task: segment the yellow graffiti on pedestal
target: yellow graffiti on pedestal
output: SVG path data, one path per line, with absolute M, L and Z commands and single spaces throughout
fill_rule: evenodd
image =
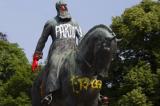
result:
M 87 91 L 89 88 L 94 89 L 101 89 L 102 85 L 102 81 L 100 80 L 94 79 L 90 79 L 87 77 L 72 76 L 71 78 L 71 82 L 74 94 L 75 93 L 79 93 L 80 91 L 85 90 Z

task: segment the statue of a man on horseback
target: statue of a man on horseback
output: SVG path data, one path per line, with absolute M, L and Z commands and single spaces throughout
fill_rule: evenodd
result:
M 99 76 L 105 76 L 108 71 L 112 59 L 112 55 L 116 50 L 117 44 L 116 39 L 114 34 L 107 26 L 103 25 L 99 25 L 95 26 L 89 30 L 81 40 L 82 34 L 81 30 L 79 26 L 71 17 L 68 11 L 67 6 L 63 1 L 56 2 L 57 15 L 55 18 L 50 20 L 45 24 L 44 29 L 40 38 L 37 45 L 33 58 L 32 70 L 35 71 L 39 59 L 42 58 L 42 51 L 49 35 L 51 35 L 53 41 L 50 48 L 47 60 L 47 64 L 45 66 L 41 71 L 39 75 L 35 81 L 32 88 L 32 106 L 41 106 L 45 105 L 50 106 L 98 106 L 98 102 L 100 97 L 100 92 L 102 85 L 102 81 L 96 78 Z
M 45 25 L 41 36 L 38 42 L 33 58 L 32 71 L 35 71 L 38 65 L 38 61 L 41 57 L 42 59 L 42 51 L 49 36 L 51 36 L 52 40 L 52 43 L 50 47 L 49 53 L 47 59 L 47 63 L 44 69 L 45 73 L 45 75 L 43 79 L 42 77 L 41 89 L 44 90 L 43 95 L 41 95 L 43 99 L 41 100 L 42 104 L 44 102 L 48 102 L 48 104 L 50 103 L 52 99 L 51 94 L 52 96 L 53 92 L 60 88 L 59 81 L 59 68 L 62 62 L 65 55 L 67 55 L 69 49 L 75 49 L 76 45 L 77 46 L 80 39 L 81 36 L 82 38 L 82 34 L 80 26 L 74 20 L 71 16 L 68 10 L 67 5 L 64 1 L 61 0 L 56 3 L 57 16 L 47 21 Z

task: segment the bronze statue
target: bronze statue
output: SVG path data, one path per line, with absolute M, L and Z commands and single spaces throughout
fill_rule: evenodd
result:
M 100 90 L 102 85 L 102 81 L 97 79 L 98 75 L 104 76 L 107 72 L 112 58 L 112 53 L 115 52 L 117 44 L 116 39 L 113 32 L 109 28 L 104 25 L 98 25 L 94 27 L 85 35 L 81 42 L 82 34 L 81 29 L 75 20 L 71 16 L 68 10 L 67 5 L 64 1 L 61 0 L 56 3 L 57 16 L 47 21 L 44 27 L 41 37 L 40 37 L 33 57 L 32 70 L 34 72 L 38 66 L 38 60 L 41 59 L 43 54 L 42 51 L 49 36 L 51 36 L 52 40 L 52 44 L 51 44 L 47 59 L 47 63 L 46 64 L 35 81 L 32 88 L 32 105 L 35 106 L 94 106 L 98 106 L 98 100 L 100 96 Z

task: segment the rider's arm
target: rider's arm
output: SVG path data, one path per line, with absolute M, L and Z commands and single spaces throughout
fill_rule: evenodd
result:
M 48 22 L 47 22 L 44 27 L 43 31 L 41 35 L 41 37 L 40 37 L 35 50 L 35 54 L 37 52 L 42 53 L 42 51 L 44 47 L 49 35 L 51 34 L 51 24 Z
M 32 72 L 36 72 L 35 71 L 38 67 L 38 60 L 41 59 L 43 54 L 42 51 L 48 38 L 48 37 L 51 33 L 51 24 L 50 26 L 49 22 L 47 22 L 44 27 L 41 37 L 40 37 L 38 42 L 37 45 L 35 52 L 33 56 L 32 68 Z

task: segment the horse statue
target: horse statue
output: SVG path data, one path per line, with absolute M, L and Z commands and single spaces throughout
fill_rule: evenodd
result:
M 63 62 L 60 68 L 60 89 L 56 91 L 51 104 L 46 106 L 99 106 L 98 103 L 100 92 L 102 85 L 102 81 L 97 79 L 98 75 L 103 76 L 107 75 L 108 69 L 110 65 L 112 58 L 112 54 L 115 53 L 117 45 L 116 39 L 114 34 L 107 26 L 103 25 L 97 25 L 90 29 L 82 39 L 77 48 L 73 50 L 70 50 L 70 54 L 69 52 L 65 57 Z M 44 106 L 41 104 L 40 87 L 41 82 L 40 80 L 36 80 L 34 84 L 33 85 L 32 91 L 33 95 L 32 101 L 36 102 L 36 106 Z M 42 77 L 44 73 L 42 72 L 37 79 L 40 79 Z

